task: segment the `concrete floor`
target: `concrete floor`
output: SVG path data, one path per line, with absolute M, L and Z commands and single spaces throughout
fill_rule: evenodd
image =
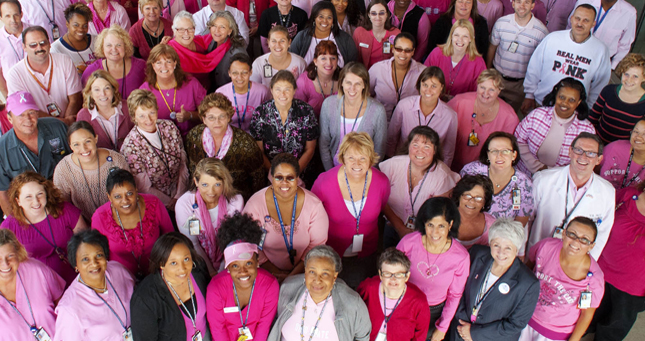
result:
M 641 341 L 645 340 L 645 312 L 639 313 L 639 317 L 635 323 L 627 337 L 623 340 L 628 341 Z M 593 341 L 593 334 L 584 336 L 581 341 Z

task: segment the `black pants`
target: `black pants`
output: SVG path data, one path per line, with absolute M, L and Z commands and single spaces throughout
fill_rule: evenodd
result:
M 599 307 L 596 311 L 589 331 L 594 332 L 593 328 L 595 327 L 595 340 L 602 341 L 618 341 L 622 340 L 626 337 L 636 320 L 639 312 L 645 310 L 645 297 L 631 295 L 618 289 L 605 281 L 605 292 L 603 298 Z
M 445 303 L 445 301 L 435 306 L 430 306 L 429 308 L 431 317 L 428 331 L 427 336 L 427 340 L 430 340 L 434 331 L 436 328 L 435 323 L 436 325 L 436 321 L 441 317 Z

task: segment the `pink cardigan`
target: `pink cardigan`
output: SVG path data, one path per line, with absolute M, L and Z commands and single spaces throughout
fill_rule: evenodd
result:
M 147 60 L 150 53 L 151 49 L 148 44 L 144 35 L 143 30 L 142 24 L 144 19 L 141 19 L 134 24 L 133 24 L 129 31 L 129 34 L 132 40 L 134 47 L 137 48 L 142 59 Z M 164 36 L 173 37 L 172 22 L 162 17 L 160 19 L 164 26 Z
M 134 126 L 129 114 L 126 101 L 123 100 L 120 107 L 122 114 L 118 117 L 117 146 L 115 147 L 103 128 L 101 123 L 98 118 L 94 120 L 91 119 L 92 115 L 87 108 L 81 109 L 77 115 L 76 121 L 86 121 L 92 126 L 98 138 L 97 147 L 102 148 L 115 150 L 115 151 L 119 152 L 126 136 L 127 136 Z
M 441 47 L 435 47 L 423 64 L 427 66 L 438 66 L 443 72 L 445 77 L 446 89 L 446 94 L 454 96 L 463 93 L 474 91 L 477 89 L 477 79 L 482 71 L 486 69 L 485 63 L 482 57 L 478 56 L 472 61 L 466 56 L 463 57 L 456 67 L 453 68 L 452 61 L 450 56 L 445 56 Z

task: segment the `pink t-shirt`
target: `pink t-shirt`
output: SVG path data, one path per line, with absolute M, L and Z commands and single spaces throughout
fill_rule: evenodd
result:
M 462 241 L 458 239 L 455 239 L 461 244 L 468 250 L 474 245 L 483 245 L 488 246 L 489 244 L 488 235 L 490 226 L 494 223 L 496 219 L 492 215 L 487 212 L 483 212 L 485 220 L 485 224 L 483 233 L 480 236 L 468 241 Z
M 331 94 L 322 95 L 316 92 L 315 88 L 314 83 L 308 76 L 306 72 L 304 72 L 297 78 L 297 89 L 294 97 L 302 100 L 306 102 L 313 107 L 317 119 L 320 115 L 321 108 L 324 100 L 331 95 L 337 95 L 338 91 L 338 86 L 337 82 L 333 82 L 333 86 L 334 88 Z
M 206 95 L 206 91 L 196 78 L 189 76 L 180 89 L 176 89 L 176 100 L 175 98 L 175 89 L 168 89 L 161 92 L 157 89 L 156 85 L 151 85 L 145 82 L 139 88 L 151 91 L 157 99 L 158 109 L 158 119 L 172 120 L 176 125 L 184 138 L 192 128 L 198 124 L 194 122 L 186 121 L 180 123 L 175 119 L 170 118 L 171 111 L 180 112 L 182 107 L 187 111 L 195 111 Z
M 316 304 L 308 293 L 300 298 L 295 305 L 291 317 L 286 321 L 281 330 L 282 341 L 296 341 L 301 340 L 301 335 L 302 316 L 304 300 L 307 300 L 306 304 L 307 308 L 305 312 L 304 325 L 302 331 L 305 335 L 305 339 L 313 341 L 338 341 L 339 339 L 334 323 L 335 319 L 335 311 L 333 303 L 333 297 L 329 297 L 325 306 L 326 299 Z M 322 314 L 316 330 L 311 339 L 309 339 L 315 326 L 322 311 Z M 324 312 L 322 310 L 325 305 Z
M 414 208 L 411 207 L 408 177 L 408 169 L 410 162 L 410 157 L 407 155 L 399 155 L 391 158 L 379 164 L 379 168 L 389 179 L 391 191 L 388 201 L 389 206 L 402 221 L 406 223 L 407 217 L 412 215 L 416 216 L 420 208 L 427 199 L 446 193 L 454 187 L 461 177 L 456 173 L 451 171 L 447 165 L 440 161 L 430 169 L 428 174 L 421 187 L 421 181 L 413 188 L 412 195 L 412 201 L 414 202 Z M 415 203 L 414 199 L 418 194 L 418 198 Z
M 118 86 L 118 90 L 122 97 L 125 103 L 131 92 L 140 87 L 145 82 L 146 61 L 135 57 L 131 57 L 131 65 L 130 72 L 126 73 L 125 79 L 123 78 L 116 79 Z M 83 73 L 81 80 L 84 86 L 93 72 L 99 70 L 103 70 L 103 59 L 100 59 L 88 66 Z
M 603 154 L 603 159 L 600 165 L 600 173 L 601 177 L 608 181 L 617 189 L 621 189 L 625 178 L 625 173 L 627 165 L 629 161 L 631 149 L 631 145 L 629 140 L 618 140 L 608 144 L 604 149 Z M 632 161 L 625 183 L 626 186 L 635 187 L 645 179 L 645 166 Z
M 296 218 L 293 239 L 293 247 L 296 251 L 296 263 L 300 260 L 304 260 L 306 253 L 315 246 L 324 244 L 327 240 L 329 221 L 322 202 L 310 191 L 302 189 L 305 193 L 305 199 L 300 213 Z M 269 261 L 280 269 L 290 270 L 294 267 L 290 262 L 279 220 L 275 220 L 270 217 L 264 194 L 270 187 L 266 187 L 253 195 L 248 201 L 244 209 L 244 213 L 251 214 L 262 226 L 267 232 L 263 248 L 259 253 L 260 264 Z M 290 240 L 291 226 L 285 224 L 285 231 L 287 235 L 287 240 Z
M 534 323 L 550 332 L 568 334 L 572 333 L 581 313 L 577 306 L 581 292 L 588 289 L 592 291 L 591 307 L 595 309 L 599 306 L 604 293 L 604 274 L 594 259 L 590 257 L 591 263 L 588 276 L 579 282 L 569 278 L 562 269 L 559 259 L 563 243 L 560 239 L 548 238 L 539 242 L 530 249 L 529 259 L 535 263 L 534 273 L 540 281 L 540 293 L 537 306 L 531 320 Z
M 477 79 L 482 71 L 486 70 L 486 64 L 481 56 L 477 56 L 474 60 L 470 60 L 468 56 L 464 56 L 457 65 L 453 67 L 451 57 L 444 55 L 441 47 L 435 47 L 423 65 L 430 66 L 437 66 L 442 70 L 445 76 L 445 93 L 454 96 L 459 94 L 476 91 L 477 85 Z
M 222 271 L 212 279 L 208 286 L 206 299 L 208 320 L 211 327 L 213 340 L 236 340 L 239 336 L 238 328 L 242 328 L 242 324 L 233 289 L 233 281 L 229 272 Z M 255 340 L 266 340 L 270 331 L 273 320 L 276 313 L 279 296 L 279 286 L 275 276 L 262 268 L 258 268 L 257 275 L 250 304 L 244 307 L 241 312 L 243 320 L 247 318 L 246 324 Z
M 436 321 L 436 328 L 444 332 L 446 332 L 457 309 L 469 274 L 470 260 L 467 250 L 460 244 L 453 240 L 448 250 L 442 254 L 431 254 L 424 248 L 421 232 L 413 232 L 403 237 L 396 248 L 406 253 L 411 262 L 410 277 L 409 281 L 414 284 L 426 294 L 429 306 L 434 306 L 446 301 L 441 317 Z
M 50 268 L 39 261 L 34 259 L 27 259 L 19 264 L 18 273 L 20 277 L 16 274 L 16 289 L 15 293 L 16 307 L 30 325 L 35 320 L 36 327 L 43 327 L 50 337 L 54 336 L 56 319 L 54 302 L 61 298 L 65 287 L 65 281 Z M 34 340 L 34 337 L 25 321 L 15 311 L 6 299 L 0 297 L 0 331 L 1 329 L 0 340 L 6 341 L 29 340 Z M 32 318 L 27 298 L 28 297 L 34 317 Z
M 234 93 L 233 87 L 232 83 L 228 83 L 218 88 L 216 92 L 223 94 L 230 100 L 235 112 L 231 120 L 230 124 L 243 130 L 248 133 L 251 120 L 255 108 L 259 106 L 266 101 L 272 99 L 272 95 L 269 89 L 265 86 L 263 84 L 249 81 L 251 86 L 250 90 L 243 94 Z
M 264 77 L 264 65 L 270 65 L 269 60 L 268 62 L 270 53 L 267 53 L 255 59 L 252 66 L 253 69 L 250 78 L 250 80 L 257 83 L 261 83 L 270 89 L 270 83 L 273 75 L 275 75 L 279 70 L 272 67 L 271 77 Z M 285 69 L 291 71 L 295 79 L 297 79 L 301 73 L 304 73 L 307 66 L 307 64 L 303 58 L 296 54 L 290 52 L 291 60 L 290 65 Z
M 492 32 L 492 29 L 495 23 L 503 14 L 504 10 L 504 6 L 500 0 L 491 0 L 486 4 L 481 3 L 483 2 L 478 1 L 477 7 L 478 13 L 482 16 L 487 20 L 488 28 L 488 33 Z
M 457 113 L 458 121 L 458 129 L 456 145 L 460 152 L 455 154 L 451 168 L 456 171 L 461 170 L 466 164 L 478 159 L 481 148 L 490 134 L 497 131 L 503 131 L 512 135 L 519 122 L 518 118 L 512 107 L 498 97 L 499 107 L 498 113 L 494 120 L 482 126 L 473 117 L 473 110 L 477 93 L 475 92 L 470 92 L 455 96 L 448 104 Z M 478 146 L 471 146 L 468 143 L 470 134 L 473 129 L 479 140 Z
M 125 330 L 121 323 L 124 323 L 126 327 L 130 326 L 130 301 L 134 288 L 134 280 L 126 268 L 116 261 L 111 261 L 107 263 L 106 276 L 109 281 L 107 293 L 99 294 L 81 283 L 78 279 L 74 280 L 61 299 L 56 308 L 56 333 L 52 340 L 56 341 L 81 340 L 123 340 L 122 334 Z

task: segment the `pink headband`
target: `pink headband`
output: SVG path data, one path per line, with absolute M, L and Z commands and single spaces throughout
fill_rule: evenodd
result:
M 249 243 L 245 242 L 241 242 L 236 244 L 230 245 L 224 250 L 225 268 L 226 268 L 233 262 L 242 260 L 248 260 L 252 258 L 254 253 L 258 253 L 258 248 L 256 244 Z

